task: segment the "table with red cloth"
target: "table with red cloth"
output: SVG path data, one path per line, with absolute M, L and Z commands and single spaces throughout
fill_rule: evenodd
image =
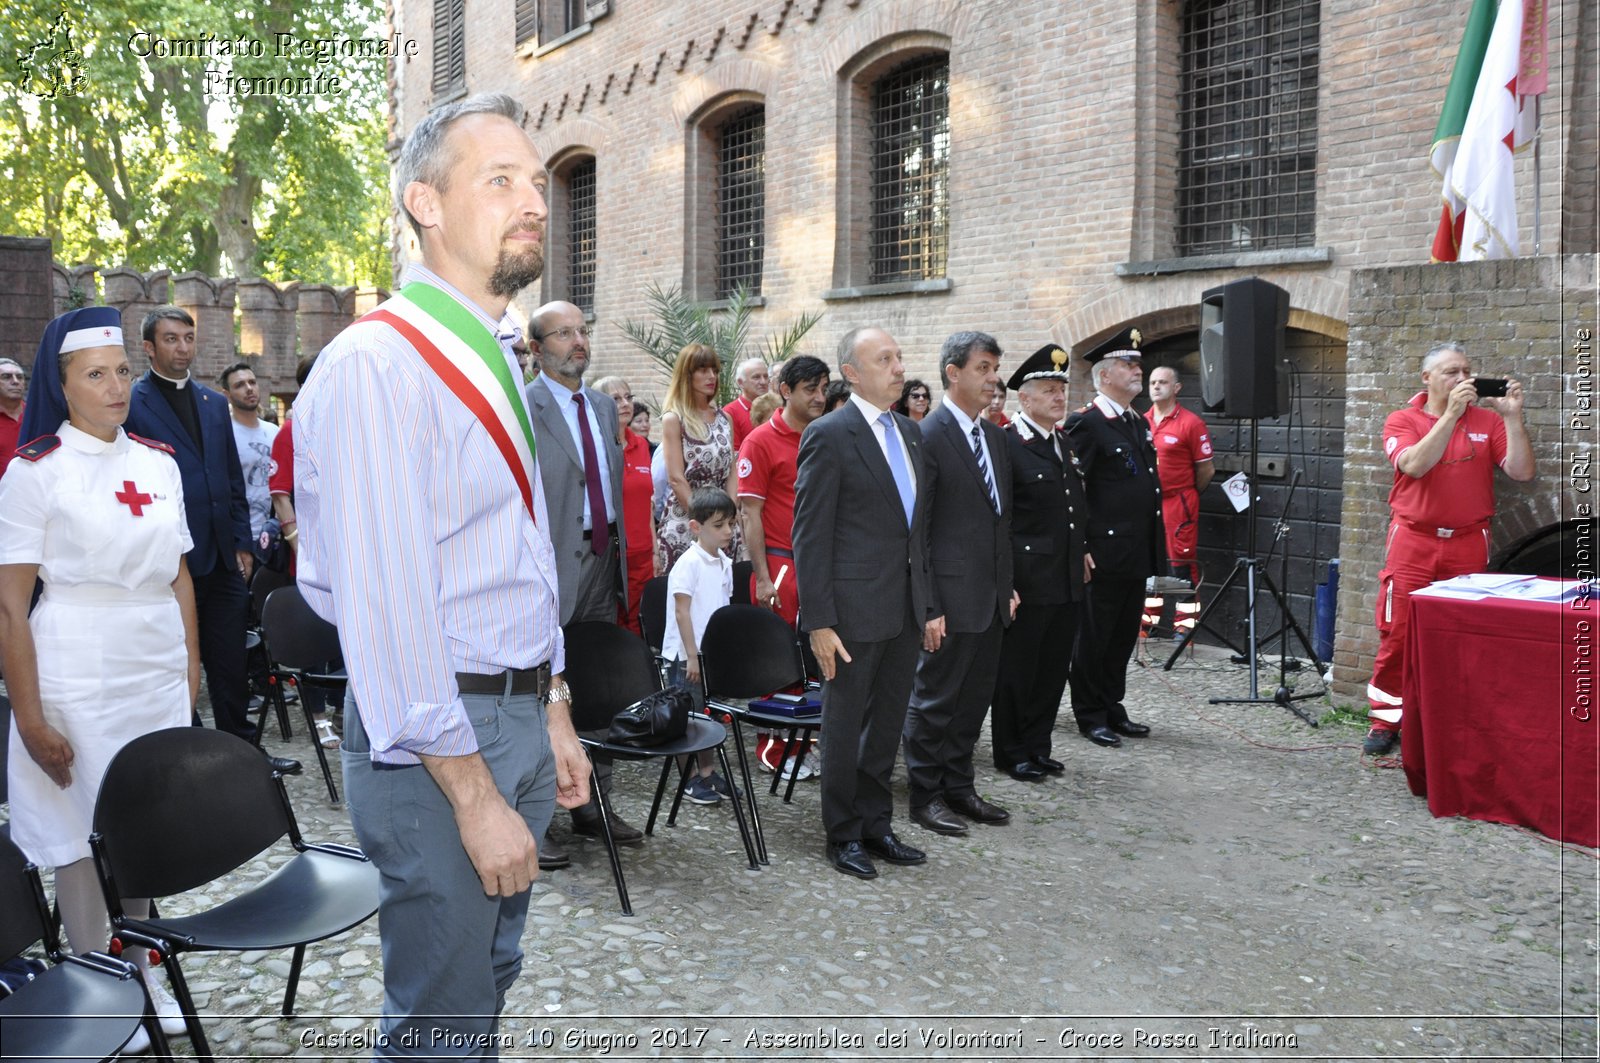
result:
M 1593 847 L 1600 846 L 1597 788 L 1600 782 L 1600 713 L 1594 702 L 1595 637 L 1600 607 L 1592 597 L 1558 602 L 1499 597 L 1472 599 L 1444 596 L 1428 588 L 1413 594 L 1406 653 L 1405 722 L 1402 743 L 1403 766 L 1412 792 L 1426 797 L 1433 816 L 1458 816 L 1530 827 L 1552 838 Z

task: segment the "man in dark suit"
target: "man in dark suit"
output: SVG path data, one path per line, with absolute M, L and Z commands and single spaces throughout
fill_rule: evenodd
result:
M 924 478 L 919 490 L 926 511 L 932 594 L 931 647 L 921 652 L 903 733 L 912 819 L 926 829 L 945 835 L 963 835 L 968 830 L 964 816 L 981 823 L 1008 823 L 1009 811 L 984 799 L 976 792 L 973 754 L 994 689 L 1001 635 L 1017 608 L 1012 573 L 1010 461 L 1001 429 L 982 417 L 999 382 L 1000 348 L 993 337 L 981 332 L 957 332 L 944 341 L 939 365 L 945 400 L 922 421 Z
M 1041 781 L 1047 774 L 1064 772 L 1064 765 L 1051 757 L 1051 737 L 1067 681 L 1086 583 L 1091 579 L 1094 562 L 1086 550 L 1089 512 L 1081 468 L 1066 436 L 1057 426 L 1066 415 L 1066 353 L 1052 343 L 1039 350 L 1013 374 L 1009 387 L 1019 395 L 1020 412 L 1004 432 L 1014 489 L 1011 527 L 1015 581 L 1021 604 L 1001 643 L 991 722 L 995 766 L 1022 781 Z
M 921 864 L 926 854 L 901 842 L 893 833 L 890 780 L 925 625 L 932 617 L 925 547 L 926 510 L 918 487 L 926 480 L 920 433 L 910 419 L 888 412 L 903 386 L 904 370 L 898 343 L 882 329 L 862 328 L 847 333 L 839 343 L 839 368 L 854 390 L 846 404 L 808 426 L 799 450 L 793 534 L 800 593 L 800 617 L 823 675 L 823 723 L 827 736 L 822 763 L 821 804 L 829 860 L 840 872 L 867 879 L 878 874 L 869 853 L 895 864 Z
M 1146 580 L 1167 567 L 1156 455 L 1146 421 L 1129 405 L 1142 389 L 1142 363 L 1135 331 L 1128 346 L 1118 343 L 1089 353 L 1096 393 L 1094 400 L 1067 420 L 1066 431 L 1085 475 L 1090 512 L 1088 544 L 1095 563 L 1070 674 L 1073 708 L 1081 734 L 1099 746 L 1120 746 L 1122 737 L 1145 737 L 1150 728 L 1129 720 L 1124 705 L 1126 670 L 1137 642 Z
M 257 730 L 249 718 L 245 639 L 249 618 L 248 582 L 254 562 L 245 487 L 226 397 L 194 381 L 189 371 L 195 352 L 194 318 L 177 306 L 165 305 L 148 312 L 141 325 L 143 347 L 151 367 L 132 387 L 126 431 L 168 444 L 181 471 L 186 518 L 194 547 L 184 556 L 194 586 L 200 653 L 215 723 L 219 729 L 253 740 Z M 274 766 L 290 774 L 301 769 L 296 761 L 274 758 Z
M 549 513 L 549 530 L 556 553 L 562 626 L 579 621 L 616 622 L 619 603 L 626 602 L 626 553 L 621 516 L 622 451 L 618 439 L 616 402 L 609 396 L 583 385 L 583 376 L 591 364 L 590 337 L 582 310 L 569 302 L 552 302 L 538 309 L 529 320 L 529 349 L 542 371 L 525 391 L 530 408 L 538 451 L 537 459 Z M 604 505 L 596 520 L 594 507 Z
M 541 307 L 530 317 L 527 345 L 541 372 L 525 389 L 537 445 L 537 461 L 549 515 L 549 532 L 556 560 L 561 625 L 584 621 L 617 622 L 620 605 L 626 602 L 626 548 L 622 515 L 622 453 L 618 435 L 618 415 L 614 399 L 582 384 L 591 362 L 590 334 L 582 309 L 573 304 L 556 300 Z M 599 792 L 611 793 L 611 758 L 602 756 L 595 759 L 596 794 L 587 806 L 572 811 L 575 831 L 592 836 L 601 835 Z M 571 860 L 548 833 L 539 847 L 541 869 L 565 867 Z M 645 834 L 612 812 L 612 838 L 619 844 L 641 844 Z

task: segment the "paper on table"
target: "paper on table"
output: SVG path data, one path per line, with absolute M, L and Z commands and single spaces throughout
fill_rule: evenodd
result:
M 1475 600 L 1489 597 L 1530 601 L 1567 601 L 1577 597 L 1582 587 L 1578 581 L 1565 581 L 1513 574 L 1495 573 L 1474 573 L 1435 583 L 1413 593 L 1434 597 Z

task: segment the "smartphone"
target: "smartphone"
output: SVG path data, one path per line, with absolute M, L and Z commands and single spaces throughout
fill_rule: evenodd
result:
M 1508 382 L 1505 378 L 1476 377 L 1473 383 L 1479 398 L 1496 397 L 1506 397 Z

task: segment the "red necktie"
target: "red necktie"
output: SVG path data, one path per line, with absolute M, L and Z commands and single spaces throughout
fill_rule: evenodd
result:
M 573 401 L 577 409 L 582 447 L 587 496 L 591 518 L 591 549 L 597 555 L 603 555 L 607 547 L 609 536 L 606 503 L 600 477 L 598 456 L 581 390 L 574 394 Z

